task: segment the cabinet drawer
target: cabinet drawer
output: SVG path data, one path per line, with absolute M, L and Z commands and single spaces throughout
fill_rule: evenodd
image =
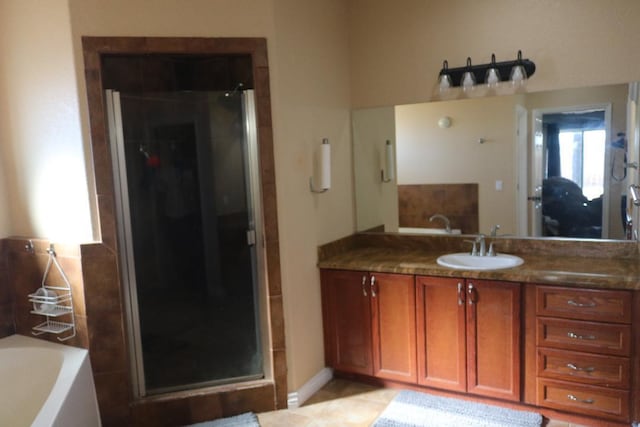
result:
M 629 325 L 605 324 L 601 323 L 550 318 L 537 317 L 537 346 L 558 348 L 596 353 L 624 356 L 629 356 L 630 348 L 631 329 Z
M 592 386 L 574 384 L 570 383 L 537 378 L 538 405 L 556 409 L 579 413 L 585 415 L 591 415 L 625 422 L 629 422 L 630 408 L 629 392 Z
M 538 348 L 537 376 L 542 377 L 579 382 L 587 384 L 628 389 L 630 385 L 630 362 L 628 358 L 609 356 L 604 356 L 592 354 L 544 348 Z
M 630 323 L 631 315 L 631 294 L 626 291 L 617 291 L 569 288 L 546 286 L 536 286 L 537 315 L 575 319 L 623 323 Z

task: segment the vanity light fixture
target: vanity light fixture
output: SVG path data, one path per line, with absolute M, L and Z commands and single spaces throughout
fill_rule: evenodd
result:
M 395 177 L 395 163 L 394 150 L 390 140 L 386 140 L 385 149 L 385 160 L 386 178 L 385 175 L 385 169 L 381 170 L 381 182 L 386 183 L 393 181 Z
M 323 138 L 321 146 L 320 155 L 319 182 L 319 189 L 314 188 L 313 175 L 309 180 L 310 190 L 314 193 L 323 193 L 329 190 L 331 186 L 331 153 L 329 141 L 327 138 Z
M 522 58 L 522 53 L 519 49 L 516 60 L 499 62 L 495 62 L 495 55 L 492 53 L 491 62 L 486 64 L 474 65 L 471 64 L 471 58 L 467 58 L 466 66 L 454 68 L 448 68 L 448 61 L 443 61 L 443 67 L 439 73 L 438 84 L 441 94 L 451 88 L 458 87 L 462 87 L 465 92 L 469 91 L 477 84 L 485 84 L 491 88 L 496 86 L 503 81 L 511 80 L 514 86 L 521 86 L 535 73 L 536 67 L 532 60 Z

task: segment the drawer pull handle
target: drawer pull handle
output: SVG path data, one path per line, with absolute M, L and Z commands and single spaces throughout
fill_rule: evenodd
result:
M 463 288 L 463 284 L 460 282 L 458 282 L 457 287 L 458 305 L 460 306 L 464 305 L 465 295 Z
M 580 303 L 573 300 L 569 300 L 568 299 L 567 304 L 575 307 L 584 308 L 592 308 L 597 306 L 598 305 L 594 302 L 586 303 Z
M 366 282 L 367 278 L 366 275 L 363 275 L 362 278 L 362 288 L 363 296 L 367 297 L 368 296 L 366 288 Z
M 574 395 L 573 394 L 569 394 L 568 393 L 567 398 L 573 401 L 575 401 L 586 404 L 592 404 L 596 402 L 592 399 L 580 399 Z
M 576 334 L 573 332 L 568 332 L 567 335 L 569 338 L 581 340 L 595 340 L 596 338 L 596 336 L 592 335 L 580 335 Z
M 568 363 L 566 366 L 571 369 L 575 371 L 586 372 L 590 373 L 596 370 L 595 369 L 594 367 L 579 367 L 572 363 Z

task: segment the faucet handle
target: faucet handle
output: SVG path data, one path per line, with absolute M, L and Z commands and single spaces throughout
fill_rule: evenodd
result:
M 466 240 L 465 238 L 464 242 L 471 243 L 472 245 L 471 255 L 473 256 L 477 256 L 478 255 L 477 248 L 477 244 L 476 246 L 477 240 Z
M 489 248 L 487 252 L 487 256 L 496 256 L 497 254 L 497 253 L 494 249 L 493 244 L 494 246 L 494 242 L 492 241 L 489 246 Z

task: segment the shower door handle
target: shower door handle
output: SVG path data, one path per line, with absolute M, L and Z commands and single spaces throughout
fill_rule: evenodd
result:
M 247 241 L 247 245 L 250 246 L 254 246 L 256 243 L 256 234 L 255 230 L 251 229 L 246 231 Z

